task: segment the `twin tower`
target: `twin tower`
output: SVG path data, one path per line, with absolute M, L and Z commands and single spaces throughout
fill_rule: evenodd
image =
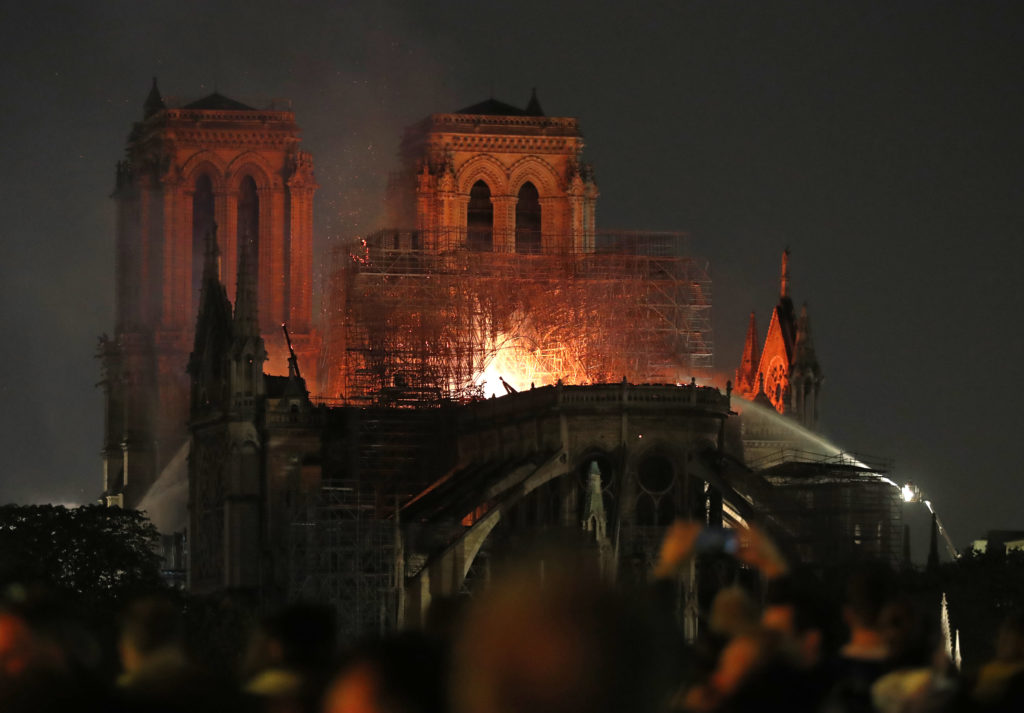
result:
M 323 363 L 322 338 L 313 319 L 313 199 L 316 188 L 311 155 L 300 149 L 300 131 L 288 105 L 257 109 L 215 93 L 187 105 L 169 106 L 153 82 L 141 120 L 133 126 L 116 179 L 117 226 L 115 284 L 116 319 L 113 337 L 102 336 L 99 347 L 106 403 L 103 457 L 105 502 L 135 508 L 165 467 L 184 464 L 188 435 L 190 386 L 187 372 L 203 281 L 205 245 L 216 237 L 218 279 L 233 297 L 242 285 L 254 285 L 255 318 L 266 349 L 266 372 L 287 374 L 289 351 L 280 325 L 286 324 L 307 385 L 319 394 L 331 365 Z M 533 254 L 593 251 L 596 190 L 588 168 L 578 161 L 584 144 L 575 118 L 545 117 L 534 95 L 526 111 L 491 100 L 452 114 L 433 115 L 408 131 L 402 145 L 403 170 L 388 191 L 390 219 L 402 227 L 415 228 L 419 248 L 428 251 L 460 250 Z

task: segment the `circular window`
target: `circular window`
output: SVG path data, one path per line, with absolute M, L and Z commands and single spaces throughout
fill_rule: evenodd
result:
M 637 472 L 637 479 L 641 488 L 650 493 L 657 494 L 667 492 L 674 483 L 674 475 L 672 463 L 664 456 L 653 455 L 645 457 L 640 463 Z

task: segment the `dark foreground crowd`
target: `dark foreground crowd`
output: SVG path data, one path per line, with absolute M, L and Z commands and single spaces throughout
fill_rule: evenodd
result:
M 682 711 L 707 712 L 778 711 L 844 713 L 947 711 L 1024 711 L 1024 616 L 1009 614 L 998 633 L 993 660 L 966 674 L 949 659 L 938 631 L 938 611 L 895 589 L 890 572 L 868 568 L 851 572 L 841 601 L 829 601 L 811 579 L 790 573 L 768 539 L 756 531 L 743 532 L 735 558 L 761 575 L 755 592 L 733 584 L 718 591 L 696 642 L 687 643 L 675 614 L 681 574 L 691 560 L 700 528 L 680 521 L 668 530 L 652 585 L 629 592 L 606 586 L 597 572 L 575 560 L 551 554 L 514 569 L 476 598 L 435 600 L 423 630 L 366 640 L 337 653 L 329 609 L 298 604 L 260 621 L 231 665 L 215 666 L 188 645 L 180 602 L 172 597 L 152 596 L 132 602 L 120 617 L 117 638 L 119 673 L 115 678 L 94 660 L 96 647 L 86 630 L 20 587 L 11 587 L 0 604 L 0 713 L 27 711 L 250 711 L 254 713 L 578 713 Z M 832 640 L 829 621 L 840 616 L 845 625 L 841 640 Z

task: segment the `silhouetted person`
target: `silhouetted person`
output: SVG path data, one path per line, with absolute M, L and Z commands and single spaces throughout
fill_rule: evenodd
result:
M 542 569 L 538 561 L 528 562 L 495 583 L 471 607 L 453 653 L 453 710 L 457 713 L 645 713 L 659 709 L 667 699 L 676 667 L 667 633 L 659 629 L 647 611 L 601 582 L 595 573 L 580 571 L 580 565 L 567 558 L 547 557 Z
M 167 597 L 151 596 L 132 602 L 122 615 L 118 645 L 123 671 L 117 682 L 119 692 L 128 709 L 134 711 L 217 711 L 237 704 L 228 683 L 207 674 L 191 661 L 185 650 L 183 617 L 176 603 Z
M 328 688 L 324 698 L 322 713 L 447 713 L 448 656 L 443 644 L 434 638 L 414 632 L 405 632 L 394 636 L 364 643 L 351 652 Z
M 262 621 L 249 644 L 242 671 L 245 692 L 259 701 L 261 710 L 276 713 L 302 713 L 316 710 L 330 671 L 335 649 L 335 624 L 333 608 L 311 604 L 293 604 Z
M 848 638 L 834 661 L 835 686 L 826 700 L 825 711 L 829 713 L 868 713 L 874 710 L 871 700 L 871 687 L 877 679 L 890 670 L 890 651 L 880 627 L 880 615 L 892 592 L 892 575 L 888 569 L 880 565 L 867 565 L 856 570 L 849 576 L 842 613 L 849 632 Z
M 5 713 L 65 711 L 72 710 L 80 712 L 110 710 L 109 693 L 99 680 L 99 648 L 95 639 L 69 607 L 67 599 L 46 586 L 14 584 L 8 587 L 0 604 L 0 710 Z
M 732 697 L 723 704 L 723 710 L 738 713 L 783 710 L 789 713 L 817 712 L 831 685 L 831 678 L 826 670 L 824 645 L 827 626 L 827 609 L 810 582 L 787 575 L 770 582 L 766 588 L 764 608 L 761 617 L 763 650 L 760 666 L 746 677 Z
M 983 666 L 979 671 L 972 694 L 972 698 L 979 710 L 999 713 L 1024 710 L 1024 612 L 1018 611 L 1007 616 L 1001 624 L 997 633 L 994 659 Z

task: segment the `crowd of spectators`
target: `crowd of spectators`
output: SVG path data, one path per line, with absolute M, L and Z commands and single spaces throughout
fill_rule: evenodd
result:
M 756 529 L 741 530 L 732 557 L 757 576 L 721 587 L 711 602 L 696 641 L 687 641 L 678 618 L 679 591 L 697 549 L 703 528 L 680 520 L 668 529 L 650 581 L 638 588 L 611 587 L 587 558 L 551 552 L 512 567 L 477 596 L 435 600 L 423 629 L 367 638 L 338 650 L 332 609 L 323 605 L 296 604 L 254 623 L 235 659 L 217 667 L 189 644 L 181 598 L 165 593 L 138 599 L 125 607 L 116 628 L 116 665 L 107 660 L 102 641 L 51 593 L 16 584 L 8 586 L 0 605 L 0 711 L 112 711 L 116 712 L 249 711 L 256 713 L 578 713 L 685 711 L 697 713 L 772 711 L 828 713 L 899 713 L 965 711 L 1024 711 L 1024 615 L 1009 614 L 1000 629 L 993 659 L 965 674 L 950 660 L 939 634 L 938 606 L 899 589 L 891 572 L 870 565 L 849 571 L 843 597 L 828 596 L 813 575 L 790 571 L 770 540 Z

